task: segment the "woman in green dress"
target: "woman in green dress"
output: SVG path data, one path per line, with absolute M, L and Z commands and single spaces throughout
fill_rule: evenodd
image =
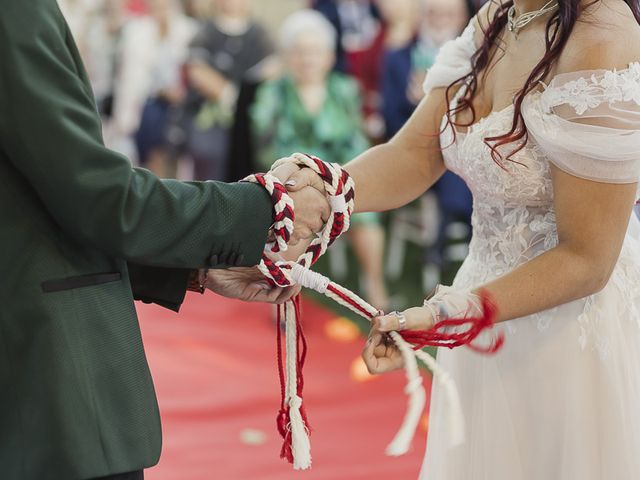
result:
M 280 78 L 262 84 L 257 91 L 256 100 L 250 111 L 251 124 L 259 165 L 263 170 L 268 169 L 275 158 L 287 157 L 294 152 L 303 152 L 315 155 L 328 161 L 343 164 L 356 157 L 369 147 L 369 143 L 362 131 L 362 118 L 359 86 L 349 77 L 332 71 L 335 58 L 336 33 L 332 25 L 319 13 L 309 10 L 293 13 L 285 22 L 281 32 L 281 52 L 284 60 L 285 72 Z M 384 232 L 375 213 L 354 215 L 351 233 L 351 241 L 365 276 L 368 299 L 379 308 L 386 308 L 388 304 L 383 272 Z

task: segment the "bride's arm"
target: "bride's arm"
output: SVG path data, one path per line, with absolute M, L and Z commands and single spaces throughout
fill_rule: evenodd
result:
M 538 107 L 539 116 L 530 114 L 525 118 L 529 132 L 543 147 L 551 163 L 558 245 L 494 281 L 478 287 L 478 291 L 487 290 L 499 308 L 497 321 L 501 322 L 533 314 L 598 292 L 606 285 L 618 260 L 631 215 L 636 192 L 639 166 L 637 160 L 638 138 L 640 134 L 639 103 L 632 99 L 621 99 L 605 91 L 599 94 L 609 101 L 596 102 L 597 106 L 581 113 L 572 107 L 562 104 L 549 113 Z M 618 41 L 620 35 L 637 40 L 628 45 L 638 45 L 640 34 L 636 21 L 625 6 L 618 6 L 624 15 L 603 8 L 597 14 L 608 15 L 597 22 L 584 22 L 577 27 L 558 67 L 558 84 L 585 77 L 587 70 L 594 72 L 584 82 L 588 82 L 603 75 L 604 68 L 613 76 L 640 56 L 640 47 L 631 52 Z M 433 322 L 427 309 L 417 308 L 408 310 L 407 323 L 419 329 L 429 328 Z M 382 321 L 392 326 L 385 325 L 384 331 L 397 329 L 397 317 L 389 316 Z M 550 119 L 563 135 L 552 135 L 548 133 Z M 634 90 L 640 89 L 640 81 L 634 80 L 625 87 Z M 607 22 L 618 22 L 613 29 L 600 27 Z M 613 63 L 618 69 L 610 69 Z M 634 74 L 631 70 L 625 76 Z
M 558 241 L 558 245 L 501 277 L 477 288 L 476 293 L 486 290 L 498 308 L 497 322 L 507 321 L 536 313 L 597 293 L 606 285 L 619 257 L 634 202 L 637 184 L 618 184 L 602 183 L 581 179 L 552 166 Z M 415 307 L 404 312 L 407 322 L 407 328 L 421 330 L 430 328 L 434 321 L 429 308 Z M 397 315 L 389 315 L 376 320 L 380 331 L 385 332 L 399 329 Z
M 636 184 L 612 184 L 595 182 L 578 178 L 552 166 L 558 239 L 558 245 L 509 273 L 482 287 L 492 296 L 499 308 L 497 321 L 505 321 L 533 314 L 598 292 L 606 285 L 617 262 L 630 218 L 636 191 Z
M 428 189 L 444 174 L 445 170 L 439 141 L 440 123 L 446 111 L 445 87 L 431 90 L 402 129 L 388 142 L 370 149 L 346 165 L 346 169 L 354 179 L 356 187 L 356 196 L 355 200 L 356 212 L 386 211 L 401 207 L 416 199 Z M 309 169 L 303 169 L 291 174 L 283 171 L 283 178 L 290 176 L 287 185 L 291 193 L 310 185 L 323 191 L 324 187 L 319 177 Z
M 497 307 L 497 323 L 529 315 L 597 293 L 606 285 L 617 262 L 630 217 L 637 184 L 609 184 L 580 179 L 562 171 L 556 167 L 551 167 L 554 186 L 557 229 L 559 240 L 558 245 L 509 273 L 479 288 L 476 292 L 487 291 Z M 372 335 L 363 353 L 363 357 L 371 373 L 379 374 L 401 368 L 403 360 L 397 349 L 391 348 L 384 341 L 383 333 L 400 330 L 399 319 L 395 313 L 374 320 Z M 431 308 L 416 307 L 403 311 L 406 321 L 405 328 L 416 330 L 427 330 L 435 324 Z
M 348 164 L 346 168 L 356 182 L 356 210 L 360 212 L 369 211 L 384 211 L 394 209 L 407 204 L 417 198 L 435 183 L 445 172 L 439 140 L 440 122 L 445 112 L 445 88 L 433 89 L 420 104 L 410 119 L 395 137 L 387 143 L 372 148 Z

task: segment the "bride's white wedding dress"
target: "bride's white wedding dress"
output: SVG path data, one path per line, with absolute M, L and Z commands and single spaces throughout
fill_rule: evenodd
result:
M 503 349 L 494 356 L 483 356 L 466 349 L 439 349 L 438 360 L 457 382 L 465 418 L 467 438 L 465 444 L 451 449 L 446 414 L 446 397 L 438 384 L 434 383 L 426 457 L 420 479 L 429 480 L 640 480 L 640 245 L 633 231 L 639 221 L 633 217 L 616 267 L 607 286 L 598 294 L 495 327 L 507 336 Z M 528 95 L 522 112 L 530 135 L 529 144 L 513 158 L 525 166 L 505 162 L 506 171 L 496 165 L 482 139 L 506 133 L 511 125 L 514 107 L 491 113 L 455 139 L 449 128 L 440 137 L 446 166 L 465 180 L 474 195 L 473 232 L 469 255 L 455 279 L 454 286 L 467 290 L 497 278 L 558 244 L 550 169 L 551 163 L 574 175 L 607 183 L 633 183 L 640 175 L 640 63 L 632 63 L 628 69 L 616 71 L 585 71 L 559 75 L 541 91 Z M 473 22 L 461 37 L 445 46 L 426 80 L 425 90 L 445 86 L 471 71 L 470 58 L 475 51 Z

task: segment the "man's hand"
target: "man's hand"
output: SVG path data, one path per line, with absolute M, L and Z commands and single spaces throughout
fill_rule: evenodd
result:
M 295 209 L 295 213 L 294 232 L 288 245 L 295 246 L 302 242 L 306 242 L 314 237 L 316 233 L 320 232 L 330 216 L 330 206 L 325 196 L 313 187 L 306 187 L 297 192 L 290 192 L 290 195 L 293 200 Z
M 295 215 L 294 230 L 289 245 L 295 246 L 312 238 L 316 233 L 320 232 L 327 221 L 331 212 L 330 206 L 327 199 L 323 181 L 313 170 L 306 168 L 300 169 L 296 164 L 284 164 L 272 172 L 278 179 L 284 183 L 294 203 Z
M 232 268 L 225 270 L 210 270 L 205 283 L 205 287 L 219 295 L 248 302 L 258 302 L 280 304 L 287 301 L 300 292 L 301 287 L 297 286 L 285 288 L 272 287 L 257 267 Z

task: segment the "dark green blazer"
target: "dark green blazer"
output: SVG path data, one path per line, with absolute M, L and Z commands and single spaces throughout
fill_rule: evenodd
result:
M 0 15 L 0 306 L 0 477 L 4 480 L 78 480 L 135 470 L 154 465 L 160 456 L 161 434 L 157 405 L 134 307 L 134 298 L 156 302 L 177 311 L 184 297 L 189 269 L 257 264 L 272 218 L 269 196 L 259 187 L 247 184 L 193 183 L 160 180 L 146 170 L 133 168 L 128 160 L 104 147 L 92 92 L 72 37 L 55 0 L 1 0 Z

